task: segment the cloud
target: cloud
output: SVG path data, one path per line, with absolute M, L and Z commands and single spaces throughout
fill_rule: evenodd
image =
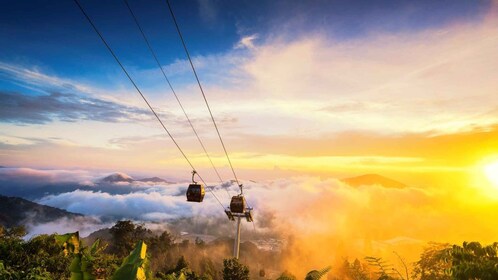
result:
M 197 55 L 191 58 L 196 69 L 203 84 L 225 84 L 229 87 L 238 84 L 246 79 L 246 74 L 238 67 L 252 57 L 245 50 L 236 50 L 225 53 L 218 53 L 206 55 Z M 184 59 L 177 59 L 171 63 L 163 66 L 163 68 L 169 78 L 175 79 L 175 89 L 182 95 L 192 96 L 192 92 L 198 92 L 197 84 L 192 84 L 195 80 L 188 60 Z M 143 74 L 147 75 L 151 72 L 148 70 Z
M 27 223 L 26 228 L 28 233 L 26 238 L 30 238 L 42 234 L 49 234 L 56 233 L 63 234 L 69 232 L 74 232 L 79 231 L 81 236 L 87 236 L 92 233 L 100 229 L 112 226 L 111 224 L 107 224 L 102 222 L 97 219 L 89 217 L 80 217 L 71 219 L 65 218 L 58 219 L 48 223 L 36 223 L 35 221 Z
M 181 188 L 185 188 L 186 184 L 174 184 L 167 182 L 118 181 L 110 181 L 109 178 L 114 176 L 120 174 L 126 178 L 131 176 L 123 173 L 104 173 L 81 170 L 44 170 L 28 168 L 13 168 L 6 167 L 0 169 L 0 194 L 14 196 L 18 196 L 30 199 L 40 199 L 48 195 L 52 195 L 66 193 L 78 190 L 94 192 L 101 192 L 111 194 L 128 194 L 136 192 L 155 192 L 159 190 L 165 195 L 174 196 L 183 195 Z
M 29 85 L 36 88 L 41 89 L 48 87 L 80 92 L 89 94 L 97 92 L 96 88 L 68 79 L 66 79 L 44 73 L 37 67 L 28 68 L 13 64 L 6 63 L 0 61 L 0 76 L 5 76 L 9 79 L 24 86 Z
M 95 175 L 88 171 L 82 170 L 45 170 L 29 168 L 12 168 L 6 167 L 0 169 L 0 179 L 4 184 L 11 183 L 22 184 L 26 186 L 41 186 L 47 184 L 64 183 L 71 182 L 82 183 L 90 181 Z
M 343 256 L 360 257 L 372 255 L 394 258 L 392 251 L 396 251 L 409 261 L 416 260 L 424 242 L 432 241 L 457 243 L 467 240 L 478 240 L 485 243 L 493 241 L 498 232 L 489 222 L 498 209 L 492 190 L 481 186 L 466 185 L 412 186 L 401 188 L 386 188 L 380 185 L 366 185 L 353 188 L 334 178 L 325 179 L 311 176 L 301 176 L 256 182 L 243 180 L 248 204 L 254 208 L 255 229 L 244 221 L 243 240 L 265 240 L 276 239 L 286 244 L 286 252 L 283 265 L 297 273 L 305 273 L 306 269 L 296 263 L 320 266 L 342 261 Z M 69 188 L 58 193 L 41 195 L 35 202 L 95 217 L 111 222 L 117 219 L 130 219 L 154 224 L 159 223 L 165 224 L 171 230 L 215 236 L 234 236 L 234 223 L 228 221 L 220 206 L 208 190 L 203 203 L 187 203 L 184 195 L 188 183 L 170 184 L 134 182 L 119 182 L 104 186 L 97 183 L 104 175 L 81 171 L 72 172 L 57 170 L 48 171 L 44 170 L 1 168 L 2 185 L 15 181 L 16 176 L 44 185 L 47 181 L 51 186 L 67 182 L 69 178 L 94 181 L 94 187 L 86 189 Z M 70 229 L 75 228 L 71 221 L 58 221 L 45 225 L 37 225 L 36 232 L 64 229 L 65 224 Z M 232 194 L 237 193 L 237 186 L 226 184 L 213 189 L 224 205 L 228 205 L 229 201 L 223 188 L 228 187 Z M 128 188 L 128 193 L 109 191 L 113 188 Z M 89 231 L 95 227 L 93 222 L 82 229 Z M 27 185 L 26 190 L 33 190 L 34 186 Z
M 193 57 L 212 110 L 234 158 L 240 156 L 239 168 L 248 170 L 257 169 L 270 173 L 274 165 L 285 169 L 289 162 L 306 162 L 297 157 L 290 158 L 282 155 L 324 155 L 328 156 L 427 157 L 439 162 L 442 169 L 454 164 L 453 157 L 438 145 L 432 145 L 435 135 L 455 135 L 480 129 L 493 129 L 497 119 L 494 69 L 498 63 L 498 57 L 494 48 L 497 42 L 494 34 L 497 24 L 494 18 L 484 19 L 479 17 L 471 21 L 453 23 L 406 33 L 398 32 L 385 33 L 373 32 L 364 36 L 344 39 L 322 32 L 284 36 L 265 36 L 260 32 L 258 40 L 249 40 L 255 49 L 231 49 L 227 52 Z M 74 143 L 102 147 L 107 150 L 92 151 L 75 148 L 71 151 L 62 145 L 27 148 L 14 152 L 12 147 L 5 148 L 6 165 L 20 165 L 35 157 L 46 166 L 91 166 L 101 164 L 98 168 L 110 167 L 131 170 L 145 166 L 158 170 L 164 168 L 176 169 L 180 160 L 177 153 L 168 153 L 164 147 L 165 141 L 155 122 L 152 126 L 140 124 L 130 127 L 126 124 L 117 129 L 115 123 L 105 126 L 85 123 L 85 132 L 66 133 L 68 122 L 52 122 L 49 131 L 5 125 L 6 137 L 16 142 L 12 137 L 19 136 L 47 139 L 47 135 L 69 139 Z M 187 61 L 177 60 L 163 67 L 175 83 L 175 88 L 189 114 L 210 152 L 221 153 L 212 125 Z M 157 104 L 166 112 L 175 112 L 174 118 L 168 120 L 167 126 L 188 150 L 189 154 L 198 155 L 200 148 L 173 99 L 170 95 Z M 30 121 L 58 120 L 64 116 L 41 114 L 32 116 L 27 112 Z M 271 154 L 263 169 L 256 161 L 247 161 L 247 155 L 260 155 Z M 461 140 L 453 148 L 467 154 L 474 153 L 478 145 L 468 146 Z M 65 159 L 56 163 L 42 155 L 64 150 Z M 131 105 L 122 110 L 123 118 L 135 116 Z M 84 118 L 94 118 L 89 112 L 77 116 Z M 116 119 L 122 116 L 110 115 L 101 118 Z M 153 68 L 159 85 L 160 72 Z M 426 144 L 437 149 L 418 149 Z M 145 76 L 153 73 L 150 69 L 141 74 Z M 135 161 L 123 160 L 132 155 Z M 387 138 L 389 145 L 380 143 Z M 411 151 L 423 152 L 421 156 Z M 77 154 L 86 154 L 84 159 Z M 380 165 L 369 164 L 374 168 Z
M 235 45 L 235 49 L 246 48 L 251 50 L 255 48 L 254 42 L 258 37 L 258 35 L 256 34 L 252 34 L 254 35 L 245 36 L 241 38 L 239 42 Z
M 190 213 L 191 211 L 183 196 L 179 197 L 171 196 L 163 196 L 158 192 L 143 193 L 139 192 L 123 195 L 112 195 L 108 193 L 75 190 L 71 192 L 55 195 L 46 196 L 38 201 L 39 203 L 51 206 L 65 209 L 71 212 L 80 213 L 87 215 L 110 217 L 117 219 L 124 218 L 128 218 L 138 220 L 149 220 L 154 217 L 164 217 L 157 214 L 162 213 L 168 218 L 179 217 L 186 213 Z
M 283 134 L 295 133 L 296 126 L 307 127 L 298 133 L 319 137 L 321 133 L 366 129 L 391 133 L 412 133 L 432 131 L 448 133 L 466 130 L 475 125 L 488 126 L 496 123 L 495 105 L 498 101 L 494 89 L 493 71 L 498 63 L 498 56 L 494 50 L 498 39 L 493 35 L 498 23 L 494 18 L 480 17 L 474 21 L 449 23 L 445 25 L 408 32 L 373 32 L 349 39 L 337 38 L 324 32 L 313 32 L 291 36 L 268 35 L 255 41 L 256 35 L 244 36 L 232 51 L 222 54 L 195 57 L 200 68 L 213 70 L 200 75 L 215 111 L 238 116 L 240 127 L 229 129 L 234 132 L 244 131 Z M 166 67 L 170 71 L 189 70 L 184 61 L 178 61 Z M 273 129 L 262 129 L 261 123 L 266 124 Z
M 316 177 L 305 176 L 280 179 L 258 184 L 245 183 L 247 196 L 256 210 L 255 220 L 258 231 L 268 231 L 279 232 L 279 238 L 287 240 L 288 246 L 283 263 L 285 267 L 299 274 L 304 274 L 308 265 L 323 266 L 342 262 L 344 257 L 359 258 L 369 255 L 379 256 L 396 261 L 392 251 L 396 251 L 410 262 L 417 259 L 423 244 L 429 241 L 460 243 L 465 240 L 478 240 L 485 243 L 493 241 L 498 231 L 488 222 L 498 208 L 493 199 L 487 196 L 487 191 L 477 190 L 470 187 L 441 186 L 440 188 L 426 187 L 408 187 L 401 189 L 391 189 L 376 185 L 367 185 L 356 188 L 352 188 L 335 179 L 321 179 Z M 473 227 L 465 227 L 470 223 Z
M 43 124 L 56 121 L 73 122 L 81 120 L 88 120 L 104 122 L 119 122 L 142 121 L 151 119 L 150 114 L 147 110 L 135 107 L 128 106 L 97 98 L 89 97 L 81 94 L 53 92 L 47 95 L 28 95 L 20 93 L 3 92 L 0 92 L 0 121 L 21 124 Z

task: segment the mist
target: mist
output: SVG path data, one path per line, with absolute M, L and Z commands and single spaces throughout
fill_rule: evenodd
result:
M 340 263 L 346 258 L 362 258 L 366 256 L 379 256 L 395 262 L 397 258 L 393 252 L 397 252 L 410 263 L 417 259 L 424 245 L 430 241 L 459 243 L 466 240 L 492 241 L 498 232 L 489 222 L 491 213 L 498 212 L 498 206 L 489 199 L 484 200 L 480 193 L 472 189 L 457 189 L 453 186 L 407 186 L 400 188 L 389 188 L 378 184 L 353 187 L 338 179 L 303 176 L 258 182 L 243 181 L 247 201 L 254 210 L 254 225 L 243 222 L 242 241 L 251 241 L 263 249 L 279 244 L 282 252 L 281 267 L 302 276 L 312 268 Z M 8 180 L 21 189 L 20 193 L 36 190 L 41 184 L 48 189 L 52 186 L 58 186 L 58 192 L 41 195 L 35 202 L 86 215 L 80 219 L 69 220 L 63 219 L 44 224 L 28 223 L 29 236 L 45 233 L 79 231 L 85 236 L 98 229 L 112 226 L 113 222 L 122 219 L 129 219 L 160 230 L 166 230 L 187 236 L 202 236 L 206 239 L 233 238 L 235 223 L 229 221 L 214 197 L 215 194 L 226 207 L 229 203 L 229 195 L 236 195 L 237 187 L 228 183 L 213 188 L 213 194 L 208 190 L 203 203 L 187 203 L 184 194 L 188 183 L 158 183 L 134 181 L 125 182 L 119 181 L 102 183 L 104 176 L 80 171 L 41 171 L 20 169 L 2 173 L 3 186 Z M 69 183 L 67 178 L 80 179 Z

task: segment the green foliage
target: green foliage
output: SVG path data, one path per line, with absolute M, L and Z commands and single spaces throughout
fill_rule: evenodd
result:
M 75 232 L 73 233 L 69 233 L 62 235 L 56 235 L 55 238 L 56 242 L 57 242 L 63 246 L 65 255 L 74 254 L 78 254 L 81 245 L 79 237 L 79 232 Z
M 453 279 L 472 279 L 489 280 L 498 279 L 498 258 L 497 254 L 498 250 L 498 243 L 496 242 L 487 246 L 483 246 L 478 242 L 469 242 L 471 243 L 464 242 L 462 246 L 454 245 L 451 249 L 451 271 Z
M 26 229 L 24 226 L 18 226 L 9 228 L 5 228 L 0 226 L 0 238 L 4 238 L 17 239 L 24 237 L 27 234 Z
M 69 263 L 54 240 L 54 235 L 40 235 L 31 239 L 26 241 L 22 239 L 26 232 L 23 227 L 17 227 L 6 229 L 0 226 L 0 258 L 1 262 L 0 269 L 0 279 L 16 280 L 19 279 L 67 279 L 70 275 L 65 269 Z
M 141 225 L 135 225 L 129 221 L 120 221 L 112 228 L 112 239 L 108 239 L 111 249 L 106 252 L 106 246 L 101 246 L 99 239 L 89 247 L 83 247 L 77 232 L 60 235 L 41 235 L 28 240 L 22 239 L 26 233 L 24 228 L 0 228 L 0 280 L 14 280 L 27 279 L 50 280 L 66 279 L 77 280 L 108 279 L 116 280 L 139 279 L 172 280 L 249 280 L 249 268 L 235 259 L 225 259 L 222 265 L 212 260 L 220 259 L 230 251 L 229 246 L 210 243 L 198 239 L 191 245 L 188 240 L 176 244 L 170 233 L 164 232 L 158 236 L 153 235 Z M 484 246 L 477 242 L 465 242 L 462 246 L 434 243 L 425 248 L 419 259 L 414 265 L 412 280 L 485 280 L 498 279 L 498 243 Z M 378 280 L 409 279 L 407 265 L 401 273 L 390 264 L 378 257 L 367 257 L 365 265 L 357 259 L 353 262 L 346 261 L 334 271 L 335 275 L 328 275 L 329 279 L 358 280 Z M 304 280 L 323 280 L 331 268 L 310 271 Z M 118 257 L 130 242 L 142 237 L 144 241 L 136 242 L 136 246 L 132 245 L 127 256 Z M 288 272 L 284 272 L 275 280 L 296 280 L 295 276 Z M 278 269 L 278 265 L 270 267 L 271 262 L 263 261 L 270 272 Z M 147 248 L 154 257 L 151 264 L 147 255 Z M 252 260 L 255 254 L 244 252 L 247 259 Z M 261 279 L 267 277 L 262 269 L 259 275 Z M 155 278 L 151 276 L 151 267 L 156 271 Z
M 223 280 L 249 280 L 249 271 L 248 267 L 242 264 L 235 258 L 230 258 L 232 259 L 225 259 L 223 262 L 224 267 L 223 270 Z
M 218 273 L 218 272 L 213 261 L 209 258 L 205 257 L 200 260 L 200 274 L 201 272 L 205 280 L 208 280 L 217 279 Z
M 190 269 L 189 268 L 185 268 L 177 272 L 173 272 L 169 274 L 158 273 L 158 277 L 159 279 L 168 280 L 211 280 L 213 279 L 209 276 L 205 276 L 207 275 L 200 276 L 198 275 Z
M 5 267 L 3 261 L 0 261 L 0 279 L 15 279 L 19 278 L 15 271 L 8 267 Z
M 451 256 L 451 245 L 446 243 L 434 243 L 432 242 L 424 249 L 419 260 L 415 264 L 413 272 L 413 278 L 423 280 L 451 280 L 451 264 L 448 260 Z
M 99 248 L 100 240 L 97 239 L 94 243 L 90 248 L 82 247 L 81 242 L 79 238 L 79 232 L 72 233 L 68 233 L 63 235 L 58 235 L 54 237 L 57 243 L 62 245 L 64 249 L 63 251 L 66 256 L 72 256 L 73 258 L 69 267 L 69 270 L 71 274 L 71 280 L 92 280 L 96 279 L 96 269 L 94 269 L 94 263 L 96 259 L 96 254 L 103 248 Z
M 378 280 L 383 280 L 400 279 L 404 280 L 404 279 L 400 272 L 396 269 L 389 263 L 385 261 L 378 257 L 372 257 L 368 256 L 370 257 L 365 257 L 365 259 L 368 263 L 371 266 L 377 269 L 376 273 L 379 277 Z
M 325 268 L 324 268 L 320 270 L 313 270 L 307 273 L 305 280 L 318 280 L 320 279 L 326 274 L 330 271 L 331 267 L 330 266 Z
M 141 225 L 135 225 L 132 221 L 128 220 L 122 220 L 124 221 L 119 221 L 109 230 L 113 237 L 113 242 L 109 249 L 109 252 L 115 254 L 120 257 L 126 257 L 130 251 L 133 250 L 134 245 L 141 240 L 145 240 L 152 235 L 151 231 L 147 229 Z
M 147 246 L 143 241 L 139 241 L 132 252 L 123 261 L 121 266 L 112 277 L 113 280 L 140 280 L 151 279 L 148 270 L 148 260 L 146 252 Z
M 175 280 L 179 279 L 184 280 L 209 280 L 213 278 L 209 275 L 206 275 L 200 276 L 189 268 L 189 265 L 184 256 L 181 256 L 178 260 L 176 265 L 174 269 L 165 274 L 163 273 L 158 273 L 158 275 L 157 275 L 160 279 Z
M 147 243 L 150 244 L 150 251 L 154 254 L 158 254 L 166 252 L 172 248 L 174 244 L 174 238 L 169 232 L 165 231 L 158 236 L 153 236 L 143 240 L 147 240 Z
M 287 271 L 285 271 L 275 280 L 295 280 L 297 279 L 294 275 Z
M 369 275 L 370 273 L 367 265 L 363 265 L 360 261 L 361 260 L 356 259 L 351 263 L 346 259 L 341 267 L 340 266 L 338 272 L 340 276 L 341 274 L 341 278 L 347 279 L 358 280 L 366 280 L 370 279 Z
M 71 272 L 71 280 L 92 280 L 97 279 L 95 275 L 98 274 L 106 274 L 102 270 L 94 267 L 94 264 L 98 258 L 95 256 L 102 251 L 103 251 L 104 247 L 100 247 L 100 240 L 97 239 L 90 248 L 81 246 L 81 242 L 79 238 L 79 232 L 55 236 L 57 243 L 63 246 L 64 250 L 63 251 L 66 256 L 69 255 L 74 256 L 68 270 Z M 140 241 L 135 247 L 133 251 L 123 261 L 121 266 L 120 266 L 112 277 L 112 279 L 119 280 L 140 280 L 151 279 L 148 270 L 148 261 L 146 253 L 147 247 L 143 241 Z
M 175 268 L 175 271 L 178 272 L 186 268 L 188 268 L 189 265 L 188 264 L 184 256 L 182 255 L 178 260 L 177 264 Z

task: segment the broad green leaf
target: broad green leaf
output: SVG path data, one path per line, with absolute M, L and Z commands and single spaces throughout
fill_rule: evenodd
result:
M 71 273 L 71 277 L 70 280 L 84 280 L 83 273 L 81 266 L 82 259 L 80 254 L 75 254 L 73 259 L 70 265 L 69 269 Z
M 177 279 L 178 280 L 186 280 L 186 277 L 184 273 L 182 272 L 181 272 Z
M 84 271 L 83 274 L 83 280 L 96 280 L 96 277 L 92 274 L 90 272 Z
M 124 259 L 122 264 L 115 273 L 112 278 L 114 280 L 145 280 L 146 278 L 145 264 L 146 260 L 146 253 L 147 245 L 141 240 L 135 247 L 128 257 Z
M 97 253 L 100 243 L 100 239 L 97 239 L 92 245 L 90 249 L 90 255 L 93 256 Z

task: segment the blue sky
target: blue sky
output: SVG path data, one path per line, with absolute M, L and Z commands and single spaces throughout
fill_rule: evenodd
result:
M 280 36 L 292 39 L 304 34 L 323 33 L 331 37 L 346 40 L 366 35 L 372 32 L 409 32 L 439 26 L 458 21 L 479 19 L 489 7 L 489 1 L 228 1 L 202 0 L 196 1 L 171 1 L 192 55 L 205 55 L 227 52 L 244 36 L 258 34 L 259 40 Z M 1 52 L 0 61 L 39 66 L 51 73 L 61 73 L 66 77 L 113 83 L 105 78 L 109 72 L 113 72 L 116 67 L 111 58 L 72 1 L 2 1 L 0 33 Z M 155 66 L 142 41 L 140 35 L 122 1 L 81 1 L 123 61 L 131 67 L 146 69 Z M 130 2 L 163 63 L 168 64 L 178 59 L 184 59 L 184 54 L 172 23 L 165 1 L 154 0 L 145 2 L 134 1 Z M 8 79 L 1 79 L 2 89 L 15 89 Z
M 441 161 L 426 154 L 414 153 L 404 145 L 415 140 L 450 134 L 457 138 L 463 133 L 476 130 L 495 131 L 496 115 L 495 73 L 498 58 L 495 51 L 496 3 L 485 1 L 172 1 L 172 5 L 223 136 L 236 164 L 244 167 L 251 176 L 266 176 L 274 172 L 352 172 L 348 166 L 357 165 L 361 172 L 376 169 L 397 170 L 399 163 L 438 170 L 454 168 L 454 160 Z M 0 12 L 0 131 L 0 165 L 41 167 L 89 168 L 144 172 L 149 174 L 166 169 L 185 171 L 185 163 L 161 129 L 81 13 L 72 1 L 2 1 Z M 80 1 L 182 146 L 198 165 L 208 168 L 202 153 L 122 1 Z M 165 1 L 129 1 L 164 68 L 217 164 L 226 169 L 225 159 L 177 35 Z M 381 144 L 370 145 L 372 137 L 390 143 L 400 137 L 408 137 L 405 144 L 396 146 Z M 364 143 L 354 148 L 348 143 Z M 45 156 L 56 153 L 57 160 Z

